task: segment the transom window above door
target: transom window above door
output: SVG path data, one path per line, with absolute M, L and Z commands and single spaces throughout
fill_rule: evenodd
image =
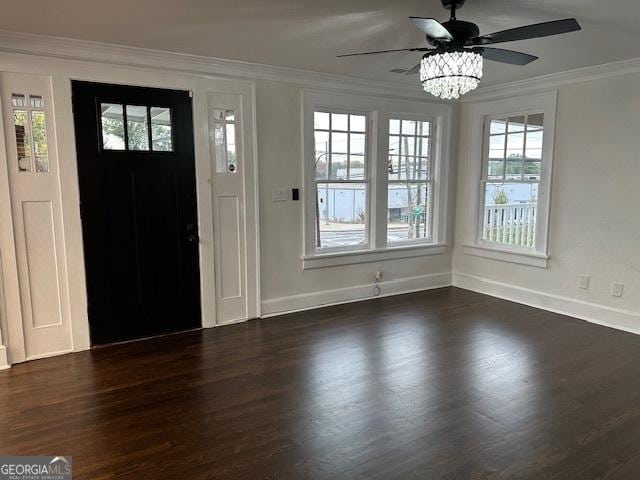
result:
M 173 152 L 173 130 L 171 109 L 166 107 L 131 105 L 126 105 L 114 103 L 100 103 L 100 113 L 102 137 L 102 150 L 125 151 Z

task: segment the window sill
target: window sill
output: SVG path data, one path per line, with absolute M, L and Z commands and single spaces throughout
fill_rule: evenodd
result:
M 357 251 L 339 252 L 311 255 L 302 257 L 303 270 L 354 264 L 400 259 L 443 254 L 446 250 L 448 244 L 440 243 L 438 244 L 431 244 L 407 245 L 382 249 L 374 249 Z
M 463 252 L 468 255 L 481 257 L 518 264 L 526 265 L 541 268 L 547 268 L 548 264 L 549 256 L 541 253 L 530 251 L 521 251 L 504 248 L 498 248 L 481 245 L 468 245 L 463 245 Z

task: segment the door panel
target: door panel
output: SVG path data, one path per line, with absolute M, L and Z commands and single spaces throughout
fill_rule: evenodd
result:
M 246 229 L 245 200 L 245 176 L 242 96 L 238 95 L 217 93 L 210 92 L 208 98 L 210 139 L 210 150 L 212 154 L 212 175 L 214 224 L 219 228 L 214 228 L 214 240 L 216 264 L 216 316 L 218 324 L 229 323 L 246 320 L 248 315 Z
M 54 116 L 51 77 L 9 73 L 1 73 L 0 77 L 8 172 L 19 291 L 21 321 L 12 321 L 9 326 L 9 345 L 12 363 L 68 352 L 72 349 L 70 315 L 61 205 L 58 156 Z
M 219 237 L 220 249 L 223 252 L 227 252 L 227 255 L 222 255 L 220 259 L 220 271 L 222 280 L 220 290 L 222 299 L 228 299 L 237 298 L 242 296 L 242 274 L 238 249 L 240 242 L 238 227 L 241 219 L 238 198 L 234 197 L 220 196 L 218 199 L 218 217 L 221 228 Z
M 76 137 L 91 339 L 93 345 L 194 328 L 201 326 L 195 171 L 191 101 L 188 92 L 81 82 L 73 82 L 73 101 Z
M 62 325 L 62 310 L 57 268 L 55 257 L 51 252 L 56 252 L 54 223 L 52 201 L 30 201 L 22 203 L 22 213 L 25 231 L 24 238 L 27 254 L 27 267 L 31 299 L 32 323 L 31 328 L 40 328 Z

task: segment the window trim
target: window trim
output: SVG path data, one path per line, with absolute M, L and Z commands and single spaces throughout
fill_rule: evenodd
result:
M 303 191 L 302 199 L 303 249 L 301 260 L 304 269 L 446 253 L 447 226 L 449 150 L 451 118 L 451 106 L 447 104 L 410 101 L 398 99 L 332 93 L 315 90 L 302 90 L 302 169 Z M 367 215 L 368 246 L 361 245 L 345 248 L 315 249 L 315 169 L 311 167 L 315 149 L 314 136 L 314 114 L 315 110 L 324 111 L 367 114 L 367 174 L 368 178 Z M 432 170 L 430 181 L 432 188 L 431 238 L 387 244 L 387 170 L 389 135 L 389 118 L 400 118 L 430 120 L 434 130 L 431 136 Z
M 340 251 L 324 254 L 320 254 L 302 257 L 303 269 L 310 269 L 344 265 L 392 260 L 443 254 L 446 252 L 447 244 L 424 243 L 418 244 L 413 243 L 399 246 L 391 246 L 386 248 L 350 251 Z
M 498 260 L 544 268 L 548 267 L 549 254 L 548 247 L 552 176 L 557 98 L 557 90 L 538 94 L 473 104 L 471 114 L 471 124 L 468 155 L 467 216 L 466 238 L 463 247 L 463 253 Z M 538 183 L 538 198 L 536 222 L 535 245 L 532 249 L 482 241 L 481 234 L 482 209 L 484 205 L 483 192 L 480 187 L 483 179 L 485 163 L 485 154 L 486 120 L 490 117 L 506 117 L 530 112 L 543 113 L 545 118 L 540 181 Z

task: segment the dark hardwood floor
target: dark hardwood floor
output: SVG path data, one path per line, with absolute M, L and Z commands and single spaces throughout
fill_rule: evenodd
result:
M 75 478 L 80 479 L 250 479 L 254 478 L 355 479 L 640 479 L 640 337 L 456 288 L 448 288 L 295 314 L 238 325 L 127 344 L 18 365 L 0 374 L 0 455 L 73 454 Z

